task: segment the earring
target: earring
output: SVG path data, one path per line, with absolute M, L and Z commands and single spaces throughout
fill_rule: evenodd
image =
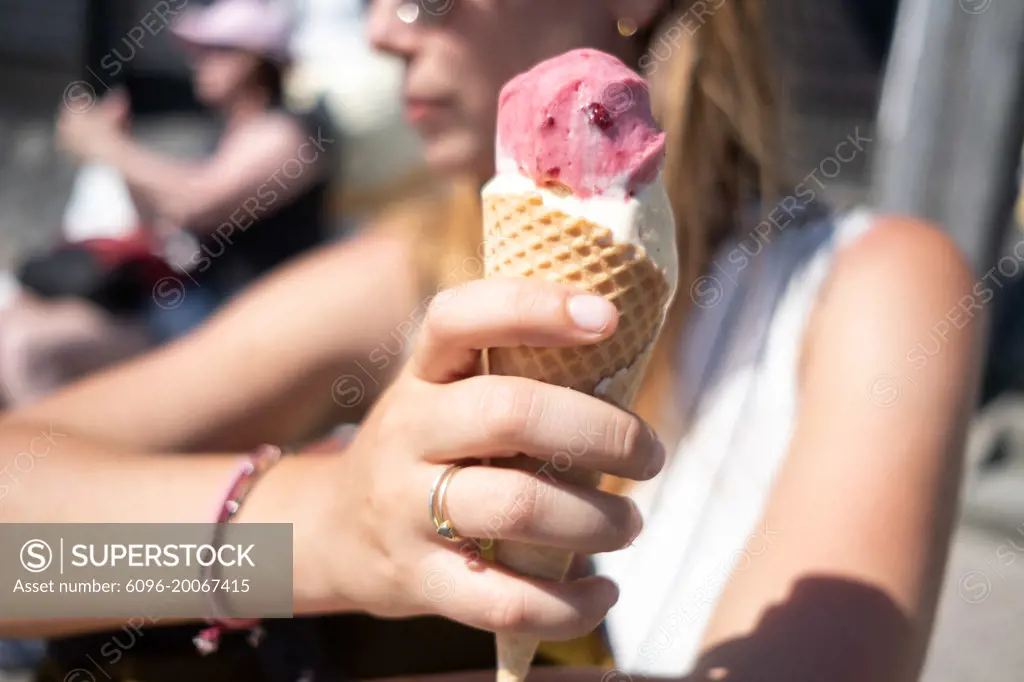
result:
M 404 2 L 397 8 L 397 14 L 400 20 L 407 24 L 415 23 L 420 13 L 420 8 L 418 4 L 411 2 Z
M 636 23 L 632 19 L 624 18 L 620 18 L 617 22 L 617 28 L 620 35 L 624 37 L 631 37 L 637 32 L 638 28 Z

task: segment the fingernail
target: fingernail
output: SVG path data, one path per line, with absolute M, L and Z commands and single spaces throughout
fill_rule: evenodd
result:
M 631 547 L 642 532 L 644 525 L 643 516 L 638 506 L 635 501 L 630 500 L 633 508 L 633 531 L 629 543 Z
M 654 450 L 652 454 L 652 458 L 645 472 L 645 479 L 650 479 L 655 477 L 663 469 L 667 457 L 667 453 L 664 445 L 656 435 L 654 437 L 655 441 Z
M 620 594 L 620 590 L 617 584 L 608 579 L 604 584 L 605 586 L 604 597 L 609 609 L 618 602 Z
M 616 313 L 616 308 L 611 302 L 601 296 L 587 295 L 578 295 L 570 298 L 567 307 L 570 316 L 578 327 L 588 332 L 599 333 L 605 330 L 612 322 Z

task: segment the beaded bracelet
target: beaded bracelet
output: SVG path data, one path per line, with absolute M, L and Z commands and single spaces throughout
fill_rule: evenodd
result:
M 221 546 L 226 525 L 235 517 L 254 486 L 269 469 L 281 459 L 282 452 L 279 447 L 268 445 L 261 445 L 252 455 L 245 458 L 229 489 L 218 511 L 212 546 L 217 550 Z M 263 634 L 259 618 L 240 619 L 218 616 L 229 612 L 224 601 L 224 596 L 216 590 L 210 594 L 214 613 L 219 617 L 206 621 L 212 625 L 201 631 L 193 641 L 198 651 L 204 655 L 217 651 L 222 631 L 246 629 L 250 630 L 249 643 L 254 647 L 258 645 Z M 200 580 L 206 580 L 212 578 L 212 566 L 200 567 Z

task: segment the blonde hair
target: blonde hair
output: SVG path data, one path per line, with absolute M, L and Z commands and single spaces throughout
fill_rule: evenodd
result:
M 635 410 L 651 423 L 658 424 L 671 393 L 671 381 L 677 377 L 674 354 L 691 304 L 690 287 L 707 266 L 715 249 L 736 230 L 739 211 L 752 200 L 773 201 L 778 185 L 776 171 L 778 122 L 767 62 L 760 0 L 720 0 L 714 9 L 713 2 L 670 2 L 652 29 L 637 37 L 644 49 L 639 66 L 661 71 L 652 82 L 652 103 L 656 119 L 665 132 L 667 153 L 663 178 L 675 214 L 681 274 L 676 297 L 655 351 Z M 417 261 L 428 284 L 447 281 L 446 286 L 480 275 L 465 264 L 480 258 L 481 220 L 478 184 L 460 181 L 446 186 L 442 210 L 432 209 L 431 226 L 420 224 Z

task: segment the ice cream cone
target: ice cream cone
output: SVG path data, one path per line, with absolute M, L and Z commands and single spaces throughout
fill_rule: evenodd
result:
M 539 277 L 603 296 L 615 304 L 620 314 L 618 327 L 612 337 L 594 345 L 572 348 L 494 348 L 487 352 L 487 371 L 491 374 L 521 376 L 585 392 L 630 410 L 640 387 L 673 288 L 663 272 L 649 259 L 643 247 L 614 241 L 611 229 L 545 205 L 541 193 L 484 195 L 485 276 Z M 512 542 L 498 542 L 494 551 L 498 561 L 521 574 L 561 581 L 573 559 L 570 552 Z M 521 682 L 526 676 L 540 641 L 535 638 L 498 633 L 498 682 Z M 568 460 L 546 467 L 554 476 L 598 486 L 600 477 Z M 515 466 L 531 466 L 518 457 Z M 570 456 L 583 454 L 566 446 Z
M 582 48 L 548 59 L 507 82 L 499 95 L 495 161 L 496 175 L 484 187 L 485 276 L 539 277 L 605 297 L 619 309 L 619 323 L 611 337 L 599 343 L 575 348 L 495 348 L 485 354 L 486 370 L 491 374 L 520 376 L 585 392 L 629 410 L 633 405 L 676 286 L 678 268 L 673 211 L 661 179 L 665 150 L 665 135 L 654 119 L 646 81 L 613 55 Z M 573 558 L 568 552 L 501 541 L 495 547 L 496 559 L 519 573 L 551 580 L 563 580 Z M 502 466 L 514 466 L 597 487 L 601 478 L 572 460 L 584 455 L 592 434 L 581 433 L 547 464 L 533 463 L 523 456 L 501 461 Z M 498 682 L 521 682 L 528 672 L 539 643 L 535 638 L 498 633 Z

